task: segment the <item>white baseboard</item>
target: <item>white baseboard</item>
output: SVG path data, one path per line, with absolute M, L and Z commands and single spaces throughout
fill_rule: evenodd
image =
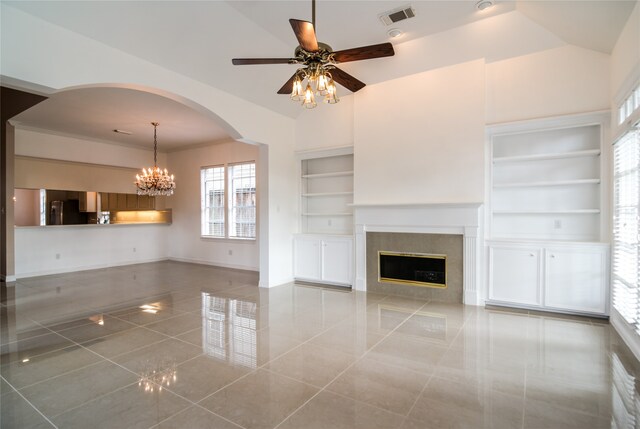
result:
M 292 277 L 290 278 L 286 278 L 269 282 L 267 281 L 260 280 L 258 286 L 261 287 L 266 288 L 270 288 L 283 285 L 294 282 L 294 278 Z
M 16 277 L 15 275 L 11 275 L 5 276 L 6 275 L 1 275 L 0 277 L 2 281 L 9 283 L 15 282 L 16 281 Z
M 213 261 L 208 261 L 189 258 L 169 257 L 168 260 L 180 262 L 191 263 L 212 266 L 240 270 L 247 271 L 258 272 L 257 268 L 248 266 L 231 264 Z
M 640 360 L 640 336 L 635 332 L 615 309 L 611 309 L 610 323 L 637 359 Z
M 148 259 L 145 259 L 108 264 L 95 264 L 62 268 L 63 269 L 45 270 L 35 272 L 21 273 L 16 276 L 18 279 L 49 275 L 91 270 L 114 267 L 141 264 L 146 263 L 159 262 L 168 260 L 168 258 L 152 258 Z
M 465 305 L 478 306 L 483 306 L 484 304 L 480 298 L 479 300 L 479 295 L 478 291 L 465 291 L 463 297 L 463 304 Z

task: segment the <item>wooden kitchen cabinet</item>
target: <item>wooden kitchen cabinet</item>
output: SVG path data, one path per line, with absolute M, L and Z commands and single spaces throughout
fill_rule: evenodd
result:
M 138 208 L 138 196 L 135 194 L 125 194 L 126 196 L 126 210 L 137 210 Z

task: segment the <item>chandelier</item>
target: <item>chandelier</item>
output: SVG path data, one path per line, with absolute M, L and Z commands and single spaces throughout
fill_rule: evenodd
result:
M 173 195 L 176 186 L 174 180 L 174 176 L 169 174 L 166 168 L 163 170 L 157 166 L 157 127 L 160 123 L 154 122 L 150 123 L 154 126 L 154 167 L 148 169 L 142 168 L 142 175 L 136 174 L 137 195 L 144 195 L 156 196 L 160 195 L 168 196 Z
M 312 62 L 307 67 L 298 69 L 295 75 L 291 97 L 292 101 L 301 101 L 303 107 L 310 109 L 315 108 L 317 104 L 315 99 L 317 95 L 324 97 L 324 102 L 330 104 L 335 104 L 339 102 L 336 86 L 330 71 L 328 71 L 335 67 L 331 64 L 323 64 L 319 62 Z

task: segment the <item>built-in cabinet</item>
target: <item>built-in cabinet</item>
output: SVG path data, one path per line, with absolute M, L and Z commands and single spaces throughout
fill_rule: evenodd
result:
M 494 304 L 515 305 L 563 312 L 582 313 L 601 315 L 607 314 L 608 290 L 607 286 L 608 272 L 609 248 L 607 244 L 559 244 L 532 243 L 504 244 L 493 243 L 489 247 L 489 283 L 488 300 Z
M 604 315 L 608 314 L 609 215 L 608 204 L 608 157 L 603 145 L 609 113 L 599 113 L 490 127 L 488 133 L 487 233 L 488 261 L 488 302 L 494 304 L 540 308 L 550 310 Z
M 338 236 L 299 234 L 294 237 L 294 277 L 299 280 L 347 286 L 351 286 L 353 279 L 353 238 L 349 236 Z
M 139 210 L 155 210 L 155 197 L 143 195 L 116 193 L 108 193 L 100 192 L 101 207 L 101 211 L 116 211 Z
M 294 237 L 294 278 L 300 280 L 346 286 L 351 286 L 353 281 L 353 184 L 353 151 L 351 147 L 345 147 L 328 150 L 299 153 L 300 201 L 300 233 Z

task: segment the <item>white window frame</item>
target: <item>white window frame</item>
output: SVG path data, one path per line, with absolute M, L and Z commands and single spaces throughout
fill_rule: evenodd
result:
M 622 85 L 626 89 L 617 99 L 616 122 L 617 127 L 613 147 L 613 174 L 614 178 L 613 195 L 612 283 L 612 307 L 639 336 L 640 334 L 640 127 L 640 68 L 635 72 L 630 75 L 635 77 L 629 80 L 630 85 Z
M 213 166 L 201 167 L 200 172 L 201 194 L 201 226 L 200 231 L 201 237 L 210 238 L 226 238 L 226 226 L 227 222 L 226 207 L 226 176 L 227 172 L 226 165 L 215 165 Z M 215 234 L 206 234 L 206 227 L 209 223 L 208 215 L 208 211 L 213 209 L 215 207 L 207 205 L 208 197 L 209 197 L 205 192 L 205 172 L 208 170 L 214 170 L 215 175 L 215 169 L 222 169 L 222 179 L 223 183 L 222 190 L 222 233 L 217 235 Z M 216 181 L 215 176 L 213 181 Z
M 201 196 L 201 220 L 200 237 L 206 239 L 224 239 L 236 241 L 255 241 L 257 238 L 257 197 L 258 192 L 257 185 L 257 164 L 255 160 L 249 160 L 247 161 L 221 164 L 201 167 L 200 172 Z M 237 207 L 234 203 L 234 199 L 235 195 L 232 189 L 232 173 L 235 166 L 249 165 L 253 164 L 253 182 L 255 191 L 254 226 L 253 231 L 255 236 L 249 237 L 236 236 L 231 233 L 231 228 L 235 225 L 233 211 Z M 223 234 L 217 235 L 213 235 L 205 234 L 205 223 L 208 223 L 208 219 L 205 219 L 207 212 L 204 176 L 204 170 L 222 167 L 223 171 L 223 227 Z

